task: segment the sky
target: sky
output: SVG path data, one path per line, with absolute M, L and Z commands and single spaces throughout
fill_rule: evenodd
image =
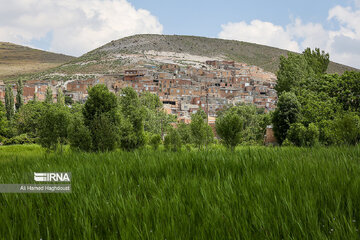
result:
M 220 0 L 114 0 L 12 0 L 0 0 L 0 41 L 5 41 L 54 52 L 78 56 L 103 45 L 111 41 L 135 34 L 143 33 L 189 35 L 201 36 L 244 41 L 267 45 L 297 52 L 301 52 L 308 47 L 313 48 L 317 47 L 330 53 L 330 60 L 354 67 L 360 68 L 360 0 L 305 0 L 299 1 L 287 0 Z

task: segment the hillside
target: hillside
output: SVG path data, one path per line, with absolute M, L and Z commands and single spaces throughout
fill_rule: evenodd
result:
M 111 42 L 84 55 L 79 61 L 82 59 L 91 59 L 95 57 L 112 54 L 111 55 L 122 53 L 144 53 L 151 50 L 158 52 L 164 52 L 187 53 L 195 55 L 210 57 L 217 57 L 234 60 L 240 62 L 244 62 L 251 65 L 255 65 L 260 67 L 267 71 L 276 73 L 279 63 L 279 58 L 282 54 L 286 56 L 288 51 L 272 47 L 256 44 L 238 41 L 191 36 L 163 35 L 144 34 L 142 35 L 136 35 L 124 38 Z M 328 69 L 328 73 L 342 73 L 347 70 L 356 70 L 356 69 L 343 65 L 337 63 L 331 62 Z
M 14 44 L 5 42 L 0 42 L 0 80 L 4 80 L 6 79 L 13 78 L 20 75 L 25 74 L 40 72 L 60 65 L 73 59 L 73 57 L 61 54 L 58 54 L 35 49 Z

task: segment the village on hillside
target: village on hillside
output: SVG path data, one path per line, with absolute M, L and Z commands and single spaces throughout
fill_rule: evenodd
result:
M 78 80 L 59 81 L 49 80 L 31 80 L 25 82 L 23 91 L 25 103 L 33 99 L 35 94 L 39 101 L 45 100 L 45 93 L 49 84 L 53 90 L 55 100 L 57 88 L 61 88 L 66 96 L 70 97 L 76 102 L 85 102 L 87 98 L 87 89 L 97 84 L 106 84 L 110 91 L 117 93 L 124 87 L 132 87 L 140 94 L 146 91 L 157 94 L 163 103 L 164 109 L 167 113 L 176 115 L 180 122 L 190 123 L 191 113 L 196 112 L 199 108 L 203 109 L 209 116 L 209 120 L 215 121 L 216 112 L 226 105 L 234 105 L 240 103 L 253 104 L 260 108 L 270 111 L 275 108 L 277 97 L 274 87 L 276 83 L 276 76 L 268 72 L 264 72 L 261 68 L 231 61 L 208 60 L 202 64 L 195 66 L 183 66 L 173 63 L 157 65 L 151 65 L 147 64 L 139 65 L 133 69 L 128 69 L 119 74 L 112 74 L 100 75 L 93 78 Z M 4 103 L 5 93 L 5 84 L 0 82 L 0 98 Z M 13 84 L 14 97 L 16 94 L 16 84 Z

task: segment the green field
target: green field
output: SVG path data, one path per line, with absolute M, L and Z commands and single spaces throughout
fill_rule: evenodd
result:
M 144 149 L 133 152 L 118 151 L 109 153 L 77 153 L 67 150 L 63 153 L 47 153 L 37 145 L 0 147 L 0 183 L 33 183 L 33 172 L 72 172 L 72 193 L 64 194 L 0 194 L 0 239 L 330 239 L 360 239 L 360 147 L 304 148 L 293 148 L 239 147 L 234 153 L 217 146 L 202 152 L 195 150 L 175 153 L 158 150 Z

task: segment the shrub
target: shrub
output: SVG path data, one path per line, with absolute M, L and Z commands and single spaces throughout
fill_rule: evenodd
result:
M 161 136 L 159 134 L 155 134 L 151 137 L 150 141 L 150 145 L 154 148 L 152 149 L 157 150 L 161 142 Z
M 287 134 L 287 139 L 295 145 L 298 146 L 313 146 L 318 142 L 319 136 L 319 131 L 317 126 L 313 123 L 309 124 L 309 126 L 307 127 L 300 123 L 295 123 L 291 125 L 289 130 Z
M 35 139 L 33 138 L 28 137 L 27 134 L 22 134 L 18 136 L 15 136 L 9 139 L 5 139 L 3 142 L 4 145 L 8 145 L 23 144 L 28 144 L 35 143 Z

